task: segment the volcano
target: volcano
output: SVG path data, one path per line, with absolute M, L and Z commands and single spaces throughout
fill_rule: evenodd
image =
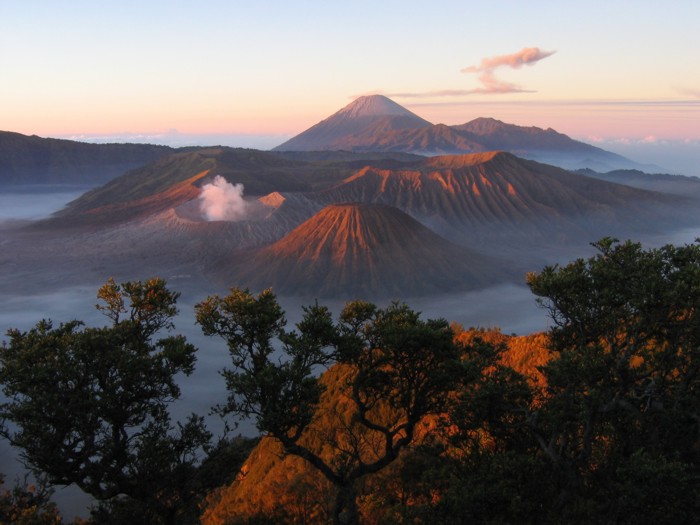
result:
M 378 137 L 395 131 L 431 127 L 431 123 L 418 116 L 386 97 L 379 95 L 369 95 L 360 97 L 334 114 L 286 142 L 276 147 L 273 151 L 352 150 L 344 145 L 348 137 L 359 136 L 363 137 L 372 136 Z
M 493 247 L 495 253 L 503 249 L 503 244 L 520 244 L 530 250 L 534 241 L 545 244 L 556 238 L 558 242 L 609 235 L 624 235 L 639 231 L 653 230 L 658 225 L 677 222 L 681 216 L 682 203 L 675 197 L 610 183 L 575 174 L 559 168 L 523 159 L 506 152 L 488 152 L 476 154 L 432 157 L 407 169 L 379 169 L 369 166 L 362 169 L 336 186 L 316 193 L 313 197 L 323 204 L 350 202 L 379 203 L 396 207 L 448 239 L 468 246 Z
M 617 169 L 640 169 L 646 171 L 657 167 L 645 166 L 619 155 L 571 138 L 550 128 L 526 127 L 509 124 L 490 118 L 477 118 L 464 124 L 449 126 L 442 124 L 433 125 L 383 95 L 362 96 L 326 119 L 277 147 L 272 151 L 309 151 L 396 152 L 431 156 L 486 152 L 497 150 L 507 151 L 521 157 L 570 169 L 590 168 L 601 172 Z
M 327 206 L 274 244 L 262 249 L 243 265 L 239 266 L 229 278 L 252 288 L 261 289 L 271 287 L 279 294 L 310 297 L 357 296 L 372 298 L 404 297 L 479 288 L 503 279 L 505 273 L 497 262 L 446 240 L 401 211 L 391 206 L 376 204 L 347 203 Z

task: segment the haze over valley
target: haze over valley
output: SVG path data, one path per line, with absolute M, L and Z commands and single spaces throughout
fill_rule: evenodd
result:
M 501 364 L 529 370 L 526 380 L 504 375 L 493 396 L 518 406 L 526 397 L 531 418 L 511 433 L 498 427 L 464 427 L 466 450 L 514 452 L 504 464 L 476 464 L 473 487 L 467 476 L 455 501 L 481 498 L 481 487 L 508 495 L 512 485 L 545 495 L 531 477 L 559 483 L 546 462 L 577 439 L 543 437 L 525 432 L 546 399 L 542 367 L 556 352 L 548 340 L 554 308 L 540 305 L 525 276 L 599 253 L 592 244 L 604 238 L 639 241 L 645 248 L 700 243 L 700 68 L 689 67 L 700 44 L 700 4 L 639 2 L 534 3 L 374 2 L 243 3 L 206 0 L 196 5 L 129 1 L 118 3 L 9 3 L 0 7 L 0 70 L 6 73 L 0 94 L 0 344 L 7 351 L 12 328 L 29 331 L 42 319 L 104 327 L 114 320 L 95 307 L 102 284 L 162 278 L 179 297 L 174 331 L 196 347 L 194 373 L 175 376 L 183 397 L 167 407 L 176 422 L 199 413 L 217 438 L 226 428 L 212 407 L 226 403 L 236 378 L 221 371 L 233 364 L 225 338 L 204 336 L 206 317 L 217 330 L 216 301 L 203 308 L 205 298 L 247 288 L 256 295 L 270 288 L 286 313 L 289 330 L 318 305 L 328 305 L 338 333 L 325 342 L 279 337 L 269 357 L 282 374 L 284 350 L 346 344 L 348 326 L 367 328 L 399 302 L 420 313 L 433 339 L 447 332 L 483 361 L 491 342 Z M 307 522 L 320 522 L 318 507 L 347 479 L 314 469 L 264 439 L 229 480 L 199 491 L 190 522 L 220 525 L 273 506 L 311 495 Z M 313 449 L 334 469 L 333 446 L 362 462 L 383 447 L 375 426 L 355 442 L 337 436 L 360 425 L 368 410 L 387 408 L 351 390 L 341 353 L 326 360 L 316 355 L 299 360 L 322 376 L 326 392 L 312 426 L 292 425 L 285 431 Z M 662 454 L 652 460 L 635 452 L 609 479 L 625 489 L 625 475 L 677 487 L 688 473 Z M 363 510 L 409 522 L 412 511 L 432 506 L 444 480 L 462 476 L 447 464 L 425 488 L 426 501 L 365 498 Z M 639 408 L 640 420 L 613 420 L 591 445 L 605 458 L 614 431 L 648 424 L 657 400 L 654 379 L 631 386 L 626 399 Z M 65 520 L 86 515 L 94 500 L 73 483 L 54 494 Z M 0 438 L 0 478 L 8 488 L 26 473 L 15 447 Z M 419 442 L 441 423 L 430 418 L 398 428 L 384 450 L 408 437 Z M 352 300 L 375 302 L 377 319 L 351 318 L 346 327 L 338 316 Z M 226 421 L 246 436 L 273 435 L 233 412 Z M 390 493 L 404 455 L 395 471 L 384 471 L 369 495 Z M 423 479 L 437 465 L 431 451 L 426 464 L 400 474 Z M 526 509 L 530 500 L 515 498 L 484 506 Z M 305 412 L 294 404 L 275 414 L 281 422 Z M 487 482 L 503 469 L 525 475 Z M 600 422 L 617 413 L 612 401 L 600 411 Z M 342 419 L 355 394 L 361 411 Z M 669 302 L 675 321 L 671 287 L 655 299 Z M 520 448 L 538 451 L 537 459 L 519 455 Z M 633 450 L 641 433 L 618 448 Z M 433 361 L 406 370 L 439 369 Z M 472 387 L 473 400 L 491 391 Z M 591 488 L 596 482 L 596 463 L 591 459 Z M 498 376 L 487 366 L 482 378 Z M 646 371 L 636 360 L 634 375 Z M 163 504 L 179 506 L 176 495 Z

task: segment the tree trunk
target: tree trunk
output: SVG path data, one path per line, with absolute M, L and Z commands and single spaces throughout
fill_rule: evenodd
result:
M 342 485 L 338 486 L 338 490 L 335 501 L 335 507 L 333 511 L 334 525 L 359 525 L 359 516 L 356 499 L 357 494 L 353 482 L 346 485 Z

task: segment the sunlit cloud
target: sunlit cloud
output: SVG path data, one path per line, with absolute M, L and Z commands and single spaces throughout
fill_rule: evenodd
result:
M 556 51 L 543 51 L 536 47 L 531 48 L 525 48 L 515 53 L 508 55 L 503 55 L 482 59 L 481 63 L 477 66 L 470 66 L 460 70 L 465 73 L 476 72 L 481 72 L 492 71 L 497 68 L 503 66 L 507 66 L 516 69 L 518 69 L 524 65 L 533 65 L 537 62 L 552 55 Z
M 519 69 L 524 65 L 532 66 L 541 60 L 550 56 L 556 51 L 543 51 L 536 47 L 531 48 L 525 48 L 513 54 L 485 58 L 476 66 L 470 66 L 462 69 L 461 72 L 466 73 L 479 73 L 478 79 L 481 83 L 483 87 L 472 90 L 472 93 L 494 94 L 513 93 L 532 92 L 512 83 L 501 80 L 495 74 L 495 70 L 499 68 L 506 67 L 514 69 Z
M 470 89 L 449 89 L 419 92 L 385 92 L 377 90 L 359 95 L 354 96 L 353 98 L 364 95 L 375 95 L 379 94 L 397 98 L 430 98 L 457 97 L 480 94 L 530 93 L 534 91 L 522 87 L 516 84 L 502 80 L 495 75 L 495 70 L 504 67 L 518 69 L 525 65 L 532 66 L 541 60 L 552 55 L 556 51 L 543 51 L 536 47 L 531 48 L 525 48 L 513 54 L 485 58 L 476 66 L 470 66 L 462 69 L 461 73 L 477 73 L 481 87 Z

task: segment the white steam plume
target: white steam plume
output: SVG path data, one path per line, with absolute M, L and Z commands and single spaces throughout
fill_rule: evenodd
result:
M 200 210 L 204 218 L 209 221 L 237 221 L 245 219 L 248 210 L 248 204 L 243 198 L 244 185 L 240 184 L 232 184 L 226 181 L 224 177 L 216 175 L 212 182 L 204 185 L 199 196 L 200 202 Z

